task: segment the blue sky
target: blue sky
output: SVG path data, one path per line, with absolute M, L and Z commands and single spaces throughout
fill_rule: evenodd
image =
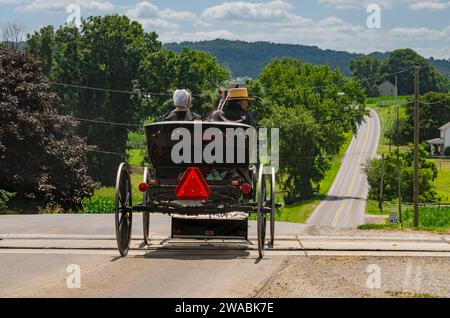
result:
M 75 4 L 79 7 L 81 16 L 116 13 L 124 14 L 142 23 L 146 30 L 155 30 L 163 42 L 201 40 L 220 38 L 312 45 L 322 48 L 367 53 L 374 51 L 386 51 L 398 48 L 410 47 L 427 57 L 432 56 L 450 58 L 450 49 L 446 50 L 450 45 L 450 0 L 307 0 L 303 1 L 283 0 L 264 1 L 260 0 L 227 1 L 221 0 L 193 0 L 189 1 L 171 0 L 124 1 L 108 0 L 0 0 L 0 28 L 10 22 L 16 22 L 23 25 L 28 33 L 48 24 L 58 26 L 64 24 L 71 13 L 66 11 L 69 5 Z M 376 4 L 380 9 L 380 28 L 370 28 L 366 21 L 370 14 L 366 11 L 369 4 Z

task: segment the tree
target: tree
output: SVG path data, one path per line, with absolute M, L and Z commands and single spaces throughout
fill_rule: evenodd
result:
M 57 96 L 44 81 L 44 77 L 40 70 L 40 65 L 30 54 L 20 54 L 0 46 L 0 108 L 1 112 L 0 125 L 0 189 L 10 192 L 15 192 L 14 202 L 31 202 L 36 205 L 44 207 L 49 204 L 57 204 L 64 208 L 70 208 L 79 207 L 83 198 L 92 194 L 94 189 L 97 185 L 88 174 L 87 162 L 86 158 L 91 148 L 76 133 L 77 124 L 69 117 L 59 115 L 56 110 L 59 100 Z
M 287 191 L 286 202 L 292 202 L 310 198 L 314 192 L 314 185 L 323 179 L 324 174 L 330 163 L 328 157 L 338 153 L 345 139 L 345 133 L 351 131 L 356 132 L 359 125 L 367 113 L 364 106 L 365 97 L 363 90 L 355 80 L 348 80 L 337 70 L 330 70 L 328 66 L 317 66 L 303 63 L 297 60 L 285 58 L 273 60 L 263 71 L 258 80 L 262 99 L 259 106 L 268 114 L 259 124 L 268 127 L 280 127 L 280 153 L 284 155 L 281 159 L 280 169 L 287 181 L 285 185 Z
M 54 28 L 51 24 L 42 28 L 38 31 L 35 31 L 33 35 L 28 35 L 26 49 L 26 51 L 32 54 L 36 57 L 40 59 L 41 63 L 41 69 L 45 75 L 49 75 L 51 70 L 52 64 L 53 46 L 54 48 L 55 40 Z
M 419 176 L 420 198 L 421 202 L 433 202 L 436 198 L 433 181 L 437 178 L 437 168 L 434 162 L 426 159 L 428 153 L 421 146 L 419 154 Z M 397 160 L 396 155 L 393 151 L 385 156 L 384 171 L 384 184 L 383 197 L 385 201 L 394 200 L 397 196 L 398 191 L 397 170 Z M 411 151 L 400 153 L 401 185 L 402 198 L 404 202 L 412 202 L 413 196 L 413 150 L 409 150 Z M 367 175 L 369 184 L 369 197 L 378 200 L 381 180 L 381 159 L 370 159 L 366 164 L 364 169 Z
M 379 96 L 379 93 L 377 85 L 380 81 L 379 75 L 382 63 L 381 61 L 373 57 L 367 56 L 360 56 L 350 61 L 350 68 L 352 77 L 356 78 L 364 88 L 368 96 L 373 97 Z
M 424 141 L 440 137 L 438 128 L 450 121 L 450 94 L 430 92 L 420 97 L 420 116 L 419 114 L 420 121 L 419 125 L 420 133 L 420 141 Z M 412 142 L 413 138 L 414 118 L 414 104 L 412 99 L 410 98 L 405 106 L 407 118 L 400 132 L 401 134 L 401 140 L 405 143 Z
M 2 37 L 4 42 L 7 47 L 16 51 L 20 51 L 22 47 L 22 42 L 24 38 L 24 26 L 16 23 L 8 23 L 4 28 L 2 31 Z
M 446 91 L 447 80 L 440 74 L 436 70 L 427 60 L 411 49 L 399 49 L 389 53 L 389 58 L 384 61 L 381 67 L 381 75 L 385 75 L 383 79 L 391 81 L 391 83 L 395 83 L 395 75 L 398 79 L 398 95 L 410 95 L 414 93 L 413 80 L 414 65 L 418 65 L 420 68 L 420 92 L 423 94 L 431 91 L 442 92 Z

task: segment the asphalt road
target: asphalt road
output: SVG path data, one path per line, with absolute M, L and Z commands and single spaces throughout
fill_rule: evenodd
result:
M 371 110 L 371 116 L 366 118 L 365 124 L 360 125 L 357 136 L 353 138 L 349 147 L 342 161 L 341 167 L 328 193 L 327 198 L 320 203 L 306 223 L 310 225 L 328 226 L 334 228 L 352 228 L 364 223 L 365 206 L 368 193 L 368 186 L 367 179 L 363 171 L 363 165 L 367 159 L 372 158 L 376 155 L 380 137 L 380 121 L 378 115 L 375 111 Z
M 348 257 L 364 257 L 359 278 L 364 282 L 366 278 L 366 268 L 370 263 L 369 257 L 402 257 L 409 258 L 432 257 L 447 264 L 450 257 L 450 236 L 433 235 L 417 233 L 385 233 L 310 227 L 301 224 L 277 223 L 277 234 L 274 248 L 267 250 L 263 260 L 258 259 L 255 232 L 255 222 L 250 222 L 250 238 L 248 242 L 243 241 L 169 240 L 170 218 L 163 216 L 151 216 L 151 246 L 144 246 L 142 241 L 142 214 L 134 214 L 133 238 L 129 255 L 125 258 L 119 257 L 116 247 L 113 215 L 12 215 L 0 216 L 0 272 L 0 297 L 255 297 L 268 294 L 276 288 L 277 279 L 292 258 L 334 257 L 348 259 Z M 76 265 L 80 271 L 80 288 L 68 288 L 71 275 L 70 265 Z M 305 296 L 309 290 L 303 289 Z M 437 271 L 442 267 L 436 265 Z M 353 274 L 349 272 L 349 280 Z

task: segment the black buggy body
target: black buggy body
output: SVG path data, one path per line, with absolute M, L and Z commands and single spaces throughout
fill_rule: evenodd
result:
M 116 190 L 116 233 L 119 251 L 123 257 L 127 254 L 131 237 L 132 215 L 133 211 L 143 211 L 144 225 L 144 242 L 149 245 L 149 223 L 150 213 L 160 213 L 172 215 L 172 237 L 180 237 L 187 236 L 247 238 L 248 217 L 250 213 L 257 213 L 258 248 L 261 258 L 264 251 L 267 214 L 270 214 L 271 226 L 271 238 L 269 243 L 273 244 L 274 235 L 275 199 L 275 172 L 273 168 L 267 169 L 271 174 L 264 174 L 264 166 L 255 164 L 256 134 L 252 127 L 243 124 L 227 122 L 156 122 L 145 126 L 148 154 L 153 168 L 145 168 L 143 182 L 138 186 L 143 195 L 143 204 L 132 206 L 130 172 L 126 163 L 121 164 L 117 173 Z

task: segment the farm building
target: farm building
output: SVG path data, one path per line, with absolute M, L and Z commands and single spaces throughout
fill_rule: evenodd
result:
M 379 85 L 378 84 L 378 89 L 380 96 L 394 96 L 395 94 L 395 89 L 396 89 L 395 85 L 390 82 L 390 81 L 387 80 L 385 81 Z
M 450 122 L 448 122 L 448 123 L 439 128 L 440 132 L 440 138 L 436 138 L 431 140 L 428 140 L 427 143 L 431 145 L 431 154 L 432 156 L 439 155 L 444 155 L 444 150 L 448 147 L 450 147 Z

